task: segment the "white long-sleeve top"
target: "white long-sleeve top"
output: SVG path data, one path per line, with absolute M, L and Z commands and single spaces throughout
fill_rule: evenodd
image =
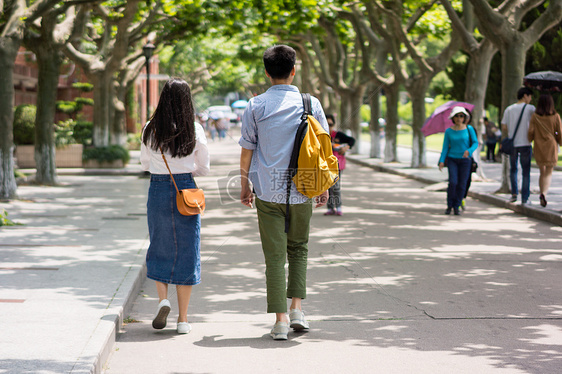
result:
M 173 174 L 191 173 L 195 176 L 202 176 L 207 175 L 210 169 L 210 158 L 207 146 L 207 141 L 203 127 L 199 123 L 195 122 L 196 145 L 192 153 L 186 157 L 178 158 L 172 158 L 170 154 L 165 152 L 166 159 Z M 155 151 L 141 142 L 141 150 L 140 161 L 143 170 L 148 171 L 152 174 L 169 174 L 160 151 Z

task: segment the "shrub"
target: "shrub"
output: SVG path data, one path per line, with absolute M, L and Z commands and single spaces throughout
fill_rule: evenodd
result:
M 111 162 L 117 160 L 122 160 L 125 165 L 130 159 L 129 151 L 122 146 L 118 145 L 111 145 L 107 147 L 98 147 L 88 148 L 84 149 L 83 154 L 83 161 L 92 160 L 96 160 L 101 163 L 104 162 Z
M 77 143 L 80 143 L 86 146 L 92 144 L 93 132 L 93 123 L 88 121 L 79 121 L 81 120 L 75 122 L 73 133 L 73 137 Z
M 55 146 L 62 146 L 70 144 L 75 143 L 73 136 L 74 120 L 70 119 L 65 121 L 61 121 L 55 125 Z
M 81 107 L 84 105 L 94 106 L 94 100 L 90 98 L 78 97 L 76 98 L 75 99 L 76 104 L 77 102 Z
M 36 107 L 33 105 L 24 104 L 16 107 L 14 114 L 13 130 L 14 142 L 17 145 L 33 145 L 35 137 L 35 127 Z
M 66 114 L 71 114 L 79 110 L 78 108 L 78 104 L 76 102 L 72 101 L 65 101 L 59 100 L 61 101 L 57 101 L 56 106 L 57 111 L 59 111 Z
M 89 83 L 83 82 L 77 82 L 72 84 L 72 87 L 75 88 L 79 89 L 83 92 L 89 92 L 93 90 L 93 85 Z
M 128 134 L 127 137 L 128 149 L 133 150 L 140 150 L 141 146 L 141 138 L 142 132 L 138 132 L 133 134 Z

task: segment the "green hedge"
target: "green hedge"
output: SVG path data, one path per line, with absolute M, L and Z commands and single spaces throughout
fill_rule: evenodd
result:
M 116 145 L 112 145 L 107 147 L 101 147 L 85 148 L 83 151 L 83 161 L 92 160 L 96 160 L 101 163 L 102 162 L 109 162 L 117 160 L 122 160 L 125 164 L 130 160 L 130 156 L 128 150 L 122 146 Z
M 15 108 L 14 115 L 13 128 L 14 144 L 19 145 L 33 145 L 35 138 L 35 128 L 36 108 L 34 105 L 24 104 L 25 105 L 20 105 Z

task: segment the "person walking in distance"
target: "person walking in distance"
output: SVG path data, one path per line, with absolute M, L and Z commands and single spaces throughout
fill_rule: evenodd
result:
M 209 172 L 210 164 L 205 132 L 202 126 L 195 122 L 193 104 L 189 85 L 183 80 L 173 79 L 166 82 L 163 88 L 158 105 L 152 117 L 143 130 L 140 161 L 143 169 L 149 171 L 151 175 L 147 206 L 147 213 L 150 241 L 146 257 L 147 277 L 155 281 L 159 300 L 157 312 L 152 324 L 155 329 L 163 329 L 167 324 L 167 317 L 171 310 L 171 305 L 168 299 L 168 284 L 176 285 L 179 312 L 177 323 L 177 332 L 181 334 L 189 333 L 191 329 L 187 319 L 187 313 L 193 285 L 200 284 L 200 215 L 185 216 L 180 214 L 176 206 L 176 190 L 170 176 L 171 172 L 179 189 L 196 188 L 194 176 L 205 175 Z M 164 160 L 165 156 L 170 168 L 169 172 Z
M 546 207 L 547 203 L 546 196 L 551 183 L 553 170 L 558 161 L 558 151 L 559 145 L 562 145 L 562 127 L 560 115 L 556 112 L 553 97 L 549 94 L 542 94 L 539 98 L 535 113 L 532 115 L 528 132 L 528 141 L 534 142 L 533 153 L 540 172 L 539 181 L 540 196 L 539 197 L 541 206 Z
M 486 155 L 486 160 L 489 161 L 496 162 L 495 156 L 497 140 L 498 140 L 496 134 L 497 128 L 494 122 L 490 122 L 488 118 L 484 116 L 483 120 L 485 127 L 485 133 Z
M 457 106 L 452 109 L 450 117 L 453 123 L 452 127 L 446 129 L 443 144 L 442 150 L 438 165 L 440 172 L 447 163 L 448 173 L 447 206 L 445 214 L 449 215 L 453 209 L 455 215 L 460 215 L 459 208 L 463 199 L 468 180 L 470 176 L 472 160 L 471 155 L 477 149 L 478 145 L 476 134 L 472 126 L 468 126 L 469 113 L 464 107 Z
M 342 216 L 341 181 L 341 175 L 346 166 L 346 152 L 350 150 L 355 144 L 355 138 L 351 137 L 340 131 L 336 130 L 335 116 L 331 114 L 327 114 L 326 117 L 330 130 L 330 134 L 332 141 L 332 150 L 338 161 L 339 173 L 339 177 L 335 184 L 329 189 L 329 196 L 327 206 L 328 210 L 323 215 L 333 215 Z
M 287 234 L 285 230 L 287 181 L 286 177 L 297 130 L 304 110 L 302 97 L 297 87 L 291 84 L 295 76 L 296 51 L 287 45 L 276 45 L 267 49 L 263 56 L 265 71 L 272 85 L 264 94 L 251 98 L 242 117 L 241 137 L 239 143 L 242 148 L 240 161 L 241 183 L 241 203 L 251 208 L 255 200 L 257 211 L 260 235 L 266 266 L 267 313 L 275 313 L 276 319 L 270 334 L 274 340 L 288 340 L 289 326 L 296 331 L 308 330 L 309 325 L 302 311 L 302 300 L 306 298 L 306 281 L 309 229 L 312 212 L 312 200 L 299 193 L 292 181 L 290 194 L 289 225 Z M 328 127 L 322 107 L 318 99 L 312 97 L 312 114 L 327 132 Z M 314 199 L 318 208 L 325 205 L 328 198 L 328 190 Z M 287 258 L 289 263 L 288 283 L 286 285 L 285 264 Z M 291 299 L 289 319 L 287 317 L 287 298 Z M 250 185 L 250 180 L 255 192 L 255 199 Z
M 530 194 L 530 176 L 532 149 L 531 144 L 527 136 L 531 117 L 535 110 L 534 106 L 530 104 L 532 99 L 532 92 L 529 88 L 523 87 L 518 90 L 517 95 L 518 102 L 509 106 L 505 109 L 501 123 L 502 131 L 506 136 L 513 139 L 513 152 L 509 155 L 510 165 L 511 196 L 510 202 L 517 201 L 518 192 L 517 171 L 517 163 L 519 158 L 522 171 L 521 200 L 523 204 L 527 204 Z

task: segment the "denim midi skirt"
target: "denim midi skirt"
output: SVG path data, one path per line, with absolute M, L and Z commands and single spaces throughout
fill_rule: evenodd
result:
M 181 285 L 195 285 L 200 283 L 200 215 L 186 216 L 181 215 L 176 206 L 176 190 L 169 175 L 153 174 L 151 177 L 147 205 L 147 214 L 150 242 L 146 258 L 147 270 L 147 277 L 163 283 Z M 174 178 L 179 189 L 197 188 L 190 172 L 186 174 L 174 174 Z

